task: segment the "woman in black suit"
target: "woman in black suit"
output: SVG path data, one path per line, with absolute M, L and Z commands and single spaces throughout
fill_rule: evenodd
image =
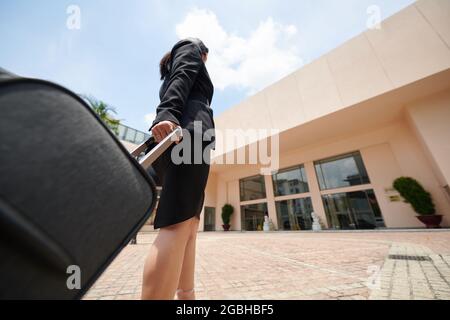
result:
M 158 143 L 178 126 L 183 128 L 183 139 L 180 144 L 173 145 L 152 165 L 162 185 L 162 189 L 154 223 L 155 228 L 160 230 L 152 246 L 144 268 L 142 292 L 142 299 L 173 299 L 175 295 L 177 299 L 195 299 L 194 286 L 195 253 L 197 232 L 204 200 L 204 192 L 208 178 L 210 166 L 210 151 L 214 146 L 214 129 L 213 112 L 210 105 L 214 92 L 214 88 L 205 65 L 209 51 L 202 41 L 196 38 L 190 38 L 179 41 L 163 58 L 160 64 L 161 80 L 164 80 L 159 93 L 161 101 L 157 109 L 157 115 L 150 129 Z M 185 152 L 189 153 L 187 158 L 191 160 L 181 164 L 173 160 L 176 154 L 186 156 Z M 199 140 L 202 147 L 198 150 L 193 147 Z M 192 148 L 183 148 L 180 154 L 178 147 L 183 144 Z

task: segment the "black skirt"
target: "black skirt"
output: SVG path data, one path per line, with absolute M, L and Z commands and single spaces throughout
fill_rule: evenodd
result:
M 195 216 L 200 219 L 201 214 L 205 198 L 205 190 L 209 175 L 210 169 L 210 160 L 211 142 L 199 139 L 199 134 L 202 135 L 205 128 L 200 132 L 195 132 L 190 121 L 182 124 L 183 132 L 188 131 L 189 135 L 184 134 L 183 141 L 190 139 L 191 148 L 183 149 L 175 144 L 169 148 L 154 162 L 152 166 L 157 176 L 162 188 L 154 221 L 154 228 L 157 229 L 176 224 L 187 220 Z M 185 151 L 191 153 L 185 156 L 191 160 L 179 163 L 173 161 L 171 156 L 173 149 L 175 154 L 179 155 L 183 157 Z M 203 103 L 192 101 L 189 103 L 191 112 L 196 109 L 205 110 L 210 107 Z M 202 147 L 195 149 L 194 147 L 194 140 Z M 193 156 L 195 151 L 198 157 Z M 203 120 L 201 115 L 198 120 Z M 198 155 L 201 149 L 201 156 Z

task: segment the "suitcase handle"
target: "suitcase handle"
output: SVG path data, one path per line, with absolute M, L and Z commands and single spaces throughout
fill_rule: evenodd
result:
M 155 161 L 161 156 L 163 152 L 167 150 L 175 141 L 179 140 L 183 137 L 182 128 L 178 127 L 173 131 L 156 146 L 142 158 L 139 162 L 145 169 L 148 169 L 152 164 Z M 151 145 L 155 143 L 155 139 L 152 135 L 149 139 L 140 145 L 134 150 L 131 153 L 132 156 L 136 158 L 148 149 Z

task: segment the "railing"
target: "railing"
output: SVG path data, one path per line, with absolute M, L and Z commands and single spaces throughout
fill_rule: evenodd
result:
M 122 124 L 119 124 L 118 129 L 118 134 L 116 134 L 119 139 L 125 141 L 138 145 L 142 143 L 146 140 L 150 138 L 150 135 L 141 131 L 139 131 L 130 127 L 126 126 Z

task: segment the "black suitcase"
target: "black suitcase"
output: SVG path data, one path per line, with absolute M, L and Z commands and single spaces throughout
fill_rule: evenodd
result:
M 130 155 L 120 142 L 79 96 L 60 86 L 46 81 L 17 77 L 0 68 L 0 299 L 80 299 L 122 249 L 129 243 L 149 217 L 155 206 L 156 200 L 155 182 L 145 169 L 172 143 L 175 136 L 181 137 L 181 128 L 175 131 L 157 146 L 152 139 L 143 144 Z M 139 164 L 135 157 L 146 154 Z

